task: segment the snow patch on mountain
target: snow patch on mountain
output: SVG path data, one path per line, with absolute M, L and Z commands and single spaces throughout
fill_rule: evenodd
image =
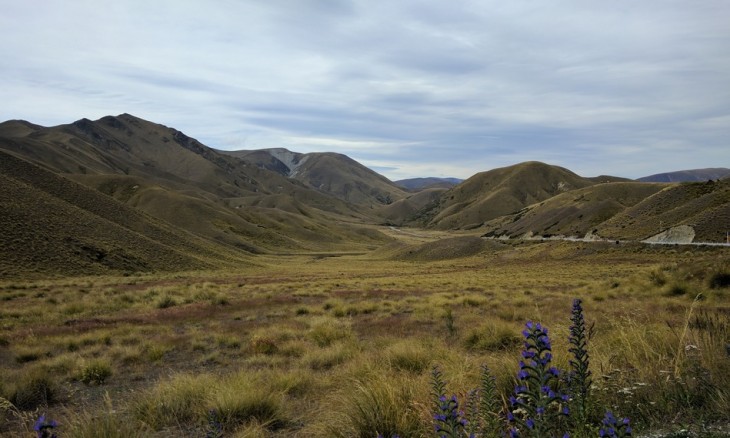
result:
M 272 156 L 283 163 L 289 170 L 288 176 L 292 177 L 296 176 L 299 167 L 307 161 L 308 156 L 303 154 L 290 151 L 284 148 L 273 148 L 267 150 Z

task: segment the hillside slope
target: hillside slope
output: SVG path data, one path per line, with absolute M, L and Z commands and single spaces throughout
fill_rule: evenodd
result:
M 562 193 L 539 203 L 528 206 L 516 213 L 498 218 L 485 224 L 486 236 L 495 236 L 520 237 L 526 235 L 533 235 L 547 237 L 558 235 L 582 238 L 605 221 L 663 189 L 667 185 L 633 182 L 613 182 L 590 186 Z
M 108 116 L 96 121 L 83 119 L 68 125 L 46 128 L 19 121 L 0 123 L 0 148 L 112 196 L 121 201 L 201 237 L 251 252 L 313 249 L 325 250 L 332 245 L 366 244 L 384 239 L 376 233 L 366 232 L 346 223 L 366 218 L 359 207 L 241 159 L 217 152 L 176 130 L 126 114 L 114 117 Z
M 419 191 L 395 202 L 381 207 L 377 212 L 378 216 L 382 218 L 384 223 L 391 225 L 402 226 L 418 219 L 417 215 L 422 211 L 438 204 L 441 197 L 448 189 L 442 188 L 432 188 Z
M 692 227 L 695 233 L 694 240 L 702 242 L 725 242 L 727 227 L 730 222 L 730 180 L 725 179 L 718 182 L 684 183 L 670 185 L 633 206 L 617 214 L 597 227 L 597 234 L 608 239 L 621 239 L 644 240 L 669 228 L 684 225 Z
M 430 210 L 421 213 L 421 220 L 428 226 L 440 229 L 468 229 L 478 227 L 491 220 L 508 214 L 515 213 L 530 205 L 550 198 L 561 193 L 593 185 L 595 182 L 581 177 L 566 169 L 537 162 L 527 162 L 479 173 L 443 194 L 438 205 Z
M 247 255 L 207 241 L 128 207 L 103 194 L 76 183 L 0 150 L 0 207 L 4 213 L 0 217 L 0 228 L 3 237 L 0 241 L 0 277 L 78 275 L 148 271 L 177 271 L 249 264 Z
M 368 208 L 389 204 L 405 197 L 407 193 L 400 187 L 386 178 L 345 155 L 334 153 L 310 153 L 304 154 L 292 152 L 282 148 L 273 149 L 230 151 L 219 151 L 220 153 L 248 160 L 260 167 L 276 172 L 284 176 L 301 182 L 305 185 L 349 203 L 364 206 Z

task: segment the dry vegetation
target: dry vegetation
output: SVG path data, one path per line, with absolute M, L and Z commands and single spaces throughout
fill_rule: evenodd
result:
M 414 247 L 413 258 L 400 246 L 371 255 L 325 256 L 259 256 L 257 265 L 234 271 L 3 282 L 0 286 L 0 396 L 13 404 L 1 408 L 0 434 L 27 437 L 41 412 L 59 422 L 58 436 L 204 436 L 211 419 L 220 422 L 227 437 L 335 437 L 375 437 L 378 430 L 399 430 L 401 436 L 431 436 L 429 385 L 430 368 L 438 363 L 454 392 L 461 394 L 477 385 L 481 365 L 487 363 L 504 395 L 513 388 L 521 344 L 520 332 L 526 320 L 540 321 L 551 329 L 557 365 L 566 368 L 570 304 L 574 297 L 582 297 L 588 323 L 595 323 L 595 334 L 589 346 L 597 403 L 630 417 L 637 430 L 725 425 L 730 421 L 730 299 L 730 252 L 723 248 L 658 247 L 558 242 L 508 244 L 475 252 L 473 239 L 460 238 Z M 463 257 L 432 261 L 432 251 L 449 251 Z

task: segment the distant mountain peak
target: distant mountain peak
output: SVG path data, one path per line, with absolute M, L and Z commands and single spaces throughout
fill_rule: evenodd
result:
M 636 180 L 643 182 L 663 182 L 667 183 L 680 182 L 698 182 L 702 181 L 722 179 L 730 176 L 730 169 L 726 168 L 705 168 L 703 169 L 695 169 L 661 173 L 639 178 Z
M 430 177 L 420 177 L 418 178 L 411 178 L 394 181 L 397 185 L 409 190 L 422 190 L 428 188 L 450 188 L 457 185 L 463 181 L 462 179 L 454 178 Z

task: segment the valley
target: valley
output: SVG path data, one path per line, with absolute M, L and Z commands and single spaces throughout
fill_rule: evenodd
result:
M 730 422 L 730 249 L 725 243 L 730 214 L 730 181 L 727 177 L 687 183 L 641 182 L 610 176 L 584 177 L 557 166 L 533 161 L 481 172 L 465 180 L 425 178 L 400 186 L 348 157 L 328 152 L 301 154 L 278 148 L 253 151 L 219 151 L 171 128 L 124 114 L 51 127 L 10 120 L 0 126 L 0 436 L 30 436 L 40 415 L 56 420 L 59 437 L 194 437 L 207 436 L 264 437 L 425 437 L 433 435 L 432 371 L 436 366 L 460 401 L 480 384 L 482 364 L 494 375 L 500 419 L 504 420 L 520 364 L 525 322 L 534 321 L 549 327 L 555 366 L 566 373 L 570 366 L 571 306 L 580 298 L 590 330 L 588 345 L 593 383 L 585 423 L 571 436 L 595 436 L 606 408 L 629 418 L 637 432 L 670 434 L 687 427 L 696 436 L 721 436 Z

